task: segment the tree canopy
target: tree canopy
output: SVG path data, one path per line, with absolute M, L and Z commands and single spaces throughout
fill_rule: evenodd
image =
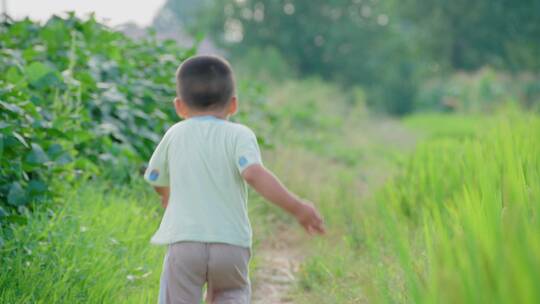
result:
M 404 1 L 388 0 L 242 0 L 202 1 L 195 6 L 191 0 L 169 0 L 162 11 L 172 11 L 181 23 L 199 31 L 206 32 L 222 47 L 229 51 L 232 56 L 243 57 L 254 48 L 272 48 L 277 50 L 289 65 L 302 75 L 318 75 L 348 85 L 359 85 L 367 89 L 372 103 L 393 113 L 405 113 L 412 109 L 418 80 L 454 70 L 474 70 L 487 65 L 510 71 L 539 71 L 540 64 L 540 13 L 540 2 L 536 0 L 513 1 L 507 0 L 450 1 L 436 0 L 408 0 Z

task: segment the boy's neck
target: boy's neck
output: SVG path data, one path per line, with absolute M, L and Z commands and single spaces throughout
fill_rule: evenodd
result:
M 228 120 L 230 115 L 227 113 L 223 111 L 189 111 L 186 116 L 185 119 L 194 118 L 192 117 L 209 116 L 213 116 L 220 119 L 227 120 Z

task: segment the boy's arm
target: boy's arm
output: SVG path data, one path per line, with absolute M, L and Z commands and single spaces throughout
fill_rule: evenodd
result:
M 168 203 L 169 199 L 170 189 L 169 187 L 158 186 L 154 186 L 155 191 L 160 195 L 163 208 L 167 208 Z
M 308 233 L 313 234 L 317 233 L 324 234 L 325 230 L 322 217 L 312 204 L 302 200 L 288 190 L 278 179 L 275 175 L 260 164 L 253 164 L 246 168 L 242 173 L 243 178 L 262 196 L 269 201 L 277 205 L 291 214 L 295 217 Z

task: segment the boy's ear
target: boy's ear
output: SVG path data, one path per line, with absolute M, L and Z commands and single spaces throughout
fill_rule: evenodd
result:
M 228 115 L 233 115 L 237 113 L 238 109 L 238 101 L 236 96 L 233 96 L 229 104 Z
M 180 98 L 176 97 L 173 102 L 174 104 L 175 110 L 177 114 L 180 118 L 185 119 L 188 117 L 188 110 L 186 104 Z

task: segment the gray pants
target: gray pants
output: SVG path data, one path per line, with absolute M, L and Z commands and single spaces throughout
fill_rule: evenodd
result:
M 202 300 L 202 288 L 207 282 L 207 302 L 217 304 L 249 304 L 251 291 L 248 270 L 248 265 L 251 255 L 251 249 L 222 243 L 179 242 L 169 245 L 164 261 L 160 284 L 159 304 L 199 304 Z

